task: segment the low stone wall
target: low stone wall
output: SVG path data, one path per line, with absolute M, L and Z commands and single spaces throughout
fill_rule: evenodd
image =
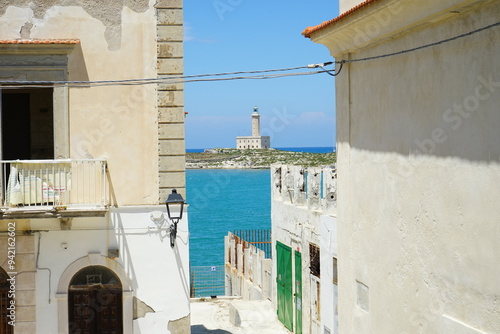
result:
M 272 293 L 272 259 L 265 259 L 265 253 L 251 244 L 229 232 L 225 239 L 225 264 L 226 296 L 239 296 L 245 300 L 254 300 L 271 299 Z

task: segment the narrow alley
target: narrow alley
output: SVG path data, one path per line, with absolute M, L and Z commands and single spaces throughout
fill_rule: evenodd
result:
M 278 320 L 276 314 L 273 310 L 271 302 L 267 300 L 251 301 L 245 301 L 238 299 L 192 299 L 191 304 L 191 334 L 224 334 L 228 333 L 237 334 L 251 333 L 268 334 L 286 334 L 290 333 Z

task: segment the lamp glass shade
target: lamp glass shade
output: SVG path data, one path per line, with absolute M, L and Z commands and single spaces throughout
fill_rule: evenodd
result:
M 185 202 L 182 196 L 182 195 L 177 193 L 176 189 L 173 189 L 171 194 L 170 194 L 165 202 L 169 219 L 173 219 L 178 220 L 182 219 L 183 209 Z

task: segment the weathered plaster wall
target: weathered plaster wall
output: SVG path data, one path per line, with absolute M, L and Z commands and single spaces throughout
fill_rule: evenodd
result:
M 109 166 L 112 204 L 125 205 L 155 204 L 163 201 L 172 188 L 177 188 L 185 197 L 184 97 L 182 85 L 161 85 L 95 87 L 91 88 L 71 88 L 65 91 L 69 112 L 69 149 L 71 158 L 107 158 Z M 67 79 L 71 81 L 89 81 L 166 77 L 183 74 L 182 25 L 182 1 L 87 1 L 82 0 L 66 1 L 19 1 L 0 1 L 0 39 L 30 38 L 35 39 L 60 39 L 77 38 L 81 43 L 68 55 L 67 70 Z
M 39 267 L 51 269 L 50 281 L 47 271 L 38 271 L 36 277 L 37 333 L 61 333 L 60 328 L 67 328 L 67 323 L 62 320 L 60 308 L 68 307 L 66 302 L 59 306 L 60 295 L 67 291 L 63 288 L 59 291 L 60 283 L 66 270 L 74 263 L 86 258 L 91 254 L 99 254 L 96 261 L 102 265 L 121 268 L 131 284 L 129 293 L 124 293 L 125 316 L 130 315 L 129 329 L 131 333 L 169 333 L 166 328 L 173 328 L 172 333 L 181 333 L 189 329 L 189 322 L 177 320 L 189 317 L 189 266 L 187 214 L 179 224 L 175 247 L 171 249 L 166 222 L 159 219 L 156 223 L 151 219 L 153 211 L 165 212 L 164 206 L 153 206 L 149 207 L 130 207 L 123 209 L 112 209 L 106 218 L 74 218 L 70 230 L 60 230 L 59 220 L 31 220 L 31 229 L 51 230 L 47 232 L 41 232 L 39 262 Z M 119 256 L 115 259 L 107 258 L 109 249 L 119 249 Z M 127 305 L 130 305 L 130 314 L 127 314 Z M 129 289 L 123 280 L 124 290 Z M 38 248 L 38 236 L 34 245 Z
M 126 7 L 137 13 L 142 13 L 150 8 L 149 0 L 102 0 L 100 1 L 84 0 L 0 0 L 0 16 L 4 15 L 9 7 L 28 8 L 33 12 L 33 17 L 27 17 L 25 22 L 18 32 L 21 38 L 26 39 L 32 38 L 31 33 L 31 29 L 36 28 L 49 12 L 54 10 L 54 7 L 71 7 L 80 7 L 91 17 L 98 20 L 105 26 L 104 37 L 108 45 L 108 50 L 116 50 L 120 49 L 122 41 L 122 10 Z M 7 38 L 15 38 L 15 32 L 11 32 L 12 36 Z
M 333 266 L 333 259 L 336 255 L 337 249 L 337 235 L 336 202 L 337 180 L 334 168 L 304 168 L 300 166 L 273 165 L 271 171 L 272 200 L 271 205 L 272 235 L 273 265 L 273 283 L 277 276 L 276 243 L 278 241 L 292 248 L 292 256 L 294 251 L 299 251 L 301 255 L 302 275 L 302 320 L 304 333 L 315 332 L 323 332 L 325 326 L 334 334 L 334 289 L 332 280 Z M 314 244 L 320 247 L 321 288 L 320 297 L 320 308 L 321 320 L 315 329 L 311 318 L 312 298 L 309 244 Z M 276 306 L 277 297 L 276 282 L 273 286 L 273 302 Z M 295 264 L 292 260 L 293 272 L 295 272 Z
M 340 333 L 500 333 L 499 288 L 497 282 L 500 270 L 495 264 L 500 256 L 498 245 L 500 211 L 498 207 L 500 171 L 500 112 L 500 64 L 498 60 L 500 29 L 496 27 L 456 41 L 403 55 L 347 65 L 337 79 L 337 135 L 339 186 L 338 208 L 339 230 L 339 269 Z M 397 17 L 388 14 L 387 24 L 378 28 L 379 34 L 365 35 L 369 38 L 361 50 L 352 49 L 350 54 L 338 52 L 333 54 L 337 59 L 355 59 L 403 50 L 448 38 L 498 22 L 500 7 L 498 1 L 475 2 L 467 1 L 430 2 L 419 2 L 419 13 L 440 6 L 453 5 L 453 10 L 413 23 L 405 30 L 399 20 L 412 16 L 413 10 L 400 11 Z M 331 41 L 344 41 L 345 24 L 339 24 L 324 41 L 331 50 L 340 48 Z M 351 32 L 368 24 L 368 19 L 350 27 Z M 386 34 L 394 24 L 399 23 L 395 35 Z M 413 1 L 402 1 L 402 5 L 412 5 Z

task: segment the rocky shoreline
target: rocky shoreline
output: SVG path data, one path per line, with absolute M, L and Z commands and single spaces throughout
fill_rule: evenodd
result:
M 209 149 L 202 153 L 186 153 L 186 169 L 200 169 L 204 168 L 211 169 L 269 169 L 271 164 L 276 163 L 290 164 L 308 166 L 322 166 L 331 165 L 336 162 L 336 153 L 311 153 L 284 151 L 272 149 L 267 150 L 255 149 L 247 149 L 243 150 L 223 148 Z

